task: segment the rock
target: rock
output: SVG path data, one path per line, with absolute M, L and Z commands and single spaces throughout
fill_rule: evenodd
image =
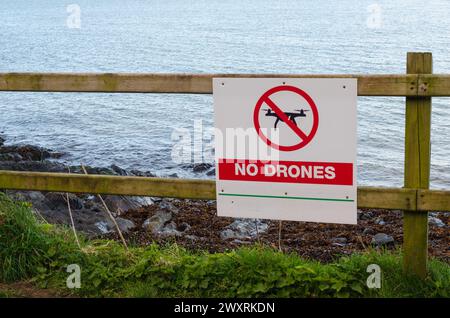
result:
M 216 171 L 214 167 L 213 169 L 209 170 L 206 174 L 208 176 L 215 176 L 216 175 Z
M 111 166 L 112 171 L 113 171 L 118 175 L 123 176 L 127 176 L 130 174 L 124 169 L 123 169 L 118 166 L 114 164 L 112 165 Z
M 172 219 L 172 212 L 163 210 L 159 210 L 156 214 L 144 221 L 143 225 L 142 227 L 147 231 L 149 231 L 156 234 L 162 230 L 165 224 L 166 223 Z
M 65 193 L 44 193 L 36 191 L 7 191 L 8 195 L 15 200 L 25 202 L 31 202 L 33 210 L 39 212 L 39 217 L 43 217 L 46 221 L 52 224 L 64 224 L 68 226 L 72 226 L 65 199 Z M 106 221 L 103 209 L 96 210 L 97 207 L 87 208 L 83 202 L 88 202 L 83 195 L 79 197 L 73 194 L 69 194 L 69 202 L 71 202 L 71 208 L 76 230 L 84 233 L 90 238 L 94 238 L 109 231 Z M 100 222 L 105 222 L 104 226 L 96 224 Z
M 0 154 L 0 161 L 9 161 L 18 162 L 23 161 L 23 157 L 20 154 L 16 153 L 3 153 L 5 154 Z
M 336 237 L 338 238 L 333 238 L 332 241 L 333 243 L 342 244 L 340 245 L 345 245 L 347 243 L 347 239 L 344 237 Z
M 83 209 L 79 210 L 72 210 L 76 230 L 84 233 L 90 238 L 95 238 L 101 235 L 114 231 L 116 227 L 111 227 L 108 222 L 109 218 L 105 215 L 104 211 L 96 211 L 92 210 Z M 67 210 L 56 210 L 54 211 L 42 211 L 40 212 L 44 217 L 47 220 L 52 223 L 61 223 L 66 225 L 71 226 L 71 222 Z
M 98 167 L 84 166 L 84 167 L 86 171 L 90 176 L 92 174 L 97 175 L 119 175 L 112 168 L 104 167 Z M 71 173 L 84 174 L 84 172 L 81 166 L 69 166 Z M 67 167 L 66 170 L 67 172 Z
M 55 193 L 46 193 L 45 196 L 46 204 L 49 208 L 53 210 L 60 209 L 67 209 L 66 194 L 64 193 L 59 193 L 53 192 Z M 83 201 L 74 194 L 68 194 L 70 206 L 72 210 L 78 210 L 83 208 Z
M 372 219 L 374 215 L 373 214 L 371 211 L 363 211 L 358 209 L 358 219 L 361 220 L 367 220 Z
M 193 164 L 184 164 L 182 167 L 185 169 L 190 169 L 195 173 L 202 173 L 207 171 L 214 167 L 214 165 L 210 163 L 195 163 Z
M 122 233 L 128 233 L 128 232 L 136 227 L 135 223 L 133 221 L 119 217 L 115 219 L 117 224 L 119 228 Z M 115 231 L 116 230 L 115 226 L 111 220 L 108 220 L 108 228 Z
M 197 173 L 204 172 L 213 167 L 213 165 L 209 163 L 197 163 L 192 166 L 192 168 L 193 172 Z
M 238 240 L 240 239 L 236 239 L 232 241 L 233 243 L 238 244 L 243 244 L 247 245 L 252 243 L 248 241 Z
M 96 202 L 96 196 L 92 195 L 86 195 L 83 200 L 84 207 L 87 209 L 91 209 L 98 208 L 100 209 L 100 202 Z
M 28 171 L 39 172 L 68 172 L 67 167 L 60 163 L 45 161 L 0 161 L 0 170 Z
M 228 229 L 224 229 L 220 234 L 221 239 L 224 240 L 232 239 L 236 237 L 237 237 L 237 235 L 234 230 Z
M 191 226 L 187 223 L 185 222 L 183 222 L 177 226 L 177 230 L 181 232 L 186 232 L 190 230 L 191 228 Z
M 363 235 L 372 235 L 376 232 L 371 228 L 365 228 L 363 231 Z
M 56 153 L 51 150 L 36 146 L 28 145 L 15 145 L 13 146 L 5 146 L 0 149 L 0 154 L 11 154 L 15 155 L 16 154 L 20 155 L 23 159 L 27 161 L 42 161 L 49 158 L 58 158 L 62 155 L 60 153 Z
M 262 234 L 268 230 L 268 224 L 258 219 L 237 219 L 231 224 L 226 227 L 220 234 L 220 235 L 223 240 L 234 239 L 250 239 L 256 237 L 257 233 Z
M 113 170 L 111 168 L 103 167 L 85 167 L 88 174 L 107 175 L 117 175 L 117 173 Z
M 163 236 L 181 236 L 185 233 L 190 230 L 191 226 L 185 222 L 182 222 L 182 223 L 178 225 L 174 222 L 172 221 L 163 226 L 160 230 L 157 231 L 153 231 L 153 233 Z
M 63 156 L 63 154 L 52 150 L 37 146 L 29 145 L 14 145 L 6 146 L 4 145 L 5 139 L 0 138 L 0 161 L 13 161 L 17 162 L 24 161 L 35 161 L 37 162 L 52 158 L 55 159 L 59 158 Z
M 177 213 L 179 212 L 179 209 L 174 206 L 172 202 L 169 201 L 169 199 L 163 199 L 158 203 L 159 205 L 159 209 L 169 211 L 176 214 Z
M 68 208 L 67 209 L 66 194 L 64 193 L 54 192 L 44 193 L 36 191 L 13 191 L 9 193 L 13 198 L 20 201 L 29 202 L 33 205 L 33 208 L 41 212 L 48 211 L 52 214 L 56 212 L 65 214 L 66 216 Z M 83 200 L 74 194 L 69 194 L 70 209 L 75 210 L 79 210 L 84 208 Z
M 158 233 L 159 235 L 166 236 L 180 236 L 183 234 L 177 228 L 177 227 L 176 223 L 172 221 L 162 228 Z
M 133 202 L 139 207 L 145 206 L 149 206 L 154 204 L 154 199 L 150 197 L 131 197 L 133 198 Z
M 33 208 L 36 210 L 40 211 L 49 209 L 49 208 L 46 204 L 46 199 L 44 194 L 40 192 L 36 191 L 7 191 L 8 195 L 13 199 L 17 201 L 28 202 L 32 203 Z
M 59 159 L 65 156 L 66 154 L 62 152 L 52 151 L 50 154 L 50 158 L 55 159 Z
M 336 237 L 338 238 L 333 238 L 332 241 L 332 245 L 335 246 L 342 247 L 346 246 L 347 240 L 345 237 Z
M 394 243 L 394 238 L 391 236 L 384 233 L 379 233 L 375 235 L 374 236 L 372 239 L 371 244 L 377 246 L 382 246 L 393 245 Z
M 440 227 L 445 227 L 446 225 L 443 221 L 436 217 L 430 216 L 429 215 L 428 221 L 430 225 Z
M 155 175 L 149 171 L 141 172 L 143 171 L 135 170 L 131 170 L 130 173 L 135 176 L 146 177 L 156 177 L 156 175 Z
M 10 194 L 10 195 L 14 200 L 31 202 L 36 201 L 36 202 L 43 201 L 46 199 L 44 194 L 42 192 L 36 191 L 16 191 Z
M 99 221 L 101 222 L 96 222 L 95 225 L 99 230 L 101 233 L 102 234 L 106 234 L 110 232 L 109 228 L 108 223 L 104 221 Z
M 109 209 L 113 212 L 119 215 L 131 209 L 136 209 L 141 207 L 145 205 L 149 205 L 153 204 L 152 199 L 147 197 L 133 197 L 113 195 L 104 195 L 103 198 Z
M 380 218 L 378 218 L 373 222 L 376 224 L 380 225 L 384 225 L 386 224 L 384 220 Z

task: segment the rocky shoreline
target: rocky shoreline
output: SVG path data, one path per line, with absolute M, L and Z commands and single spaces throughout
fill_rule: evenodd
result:
M 135 227 L 126 233 L 126 239 L 130 242 L 141 245 L 148 245 L 155 241 L 162 243 L 176 243 L 189 249 L 213 252 L 221 252 L 253 244 L 261 244 L 289 252 L 296 253 L 306 258 L 327 262 L 333 261 L 338 255 L 348 255 L 370 249 L 395 249 L 401 247 L 402 241 L 402 211 L 396 211 L 364 209 L 358 211 L 358 225 L 346 225 L 282 221 L 280 226 L 280 221 L 245 219 L 238 219 L 217 217 L 215 201 L 199 201 L 168 199 L 155 204 L 126 212 L 123 217 L 134 222 Z M 450 238 L 449 233 L 450 213 L 430 213 L 429 225 L 429 251 L 430 255 L 450 263 Z M 106 236 L 117 239 L 116 233 L 111 233 Z
M 402 211 L 358 210 L 358 225 L 319 224 L 300 222 L 281 222 L 265 220 L 223 218 L 216 216 L 216 204 L 215 200 L 207 201 L 181 200 L 168 198 L 132 197 L 105 195 L 102 197 L 113 214 L 126 239 L 131 243 L 146 245 L 156 241 L 160 243 L 175 242 L 190 249 L 199 249 L 213 252 L 227 250 L 248 244 L 259 243 L 279 248 L 288 252 L 295 252 L 305 257 L 326 261 L 330 261 L 338 255 L 349 254 L 369 248 L 395 248 L 402 245 Z M 68 166 L 57 160 L 64 157 L 64 153 L 30 145 L 4 145 L 5 140 L 0 137 L 0 170 L 83 173 L 81 166 Z M 83 194 L 67 194 L 73 215 L 76 229 L 91 238 L 104 237 L 118 239 L 113 223 L 109 218 L 102 204 L 95 195 Z M 18 200 L 30 202 L 37 215 L 49 223 L 70 225 L 70 218 L 65 193 L 48 193 L 33 191 L 8 191 L 8 195 Z M 450 262 L 450 238 L 449 233 L 450 213 L 430 213 L 430 241 L 429 248 L 430 254 L 446 261 Z M 151 171 L 126 170 L 115 165 L 108 167 L 85 167 L 89 174 L 155 177 Z M 213 176 L 215 172 L 213 165 L 206 163 L 187 165 L 183 168 Z
M 81 166 L 69 166 L 57 161 L 65 156 L 64 154 L 53 150 L 31 145 L 5 145 L 5 140 L 0 137 L 0 170 L 30 171 L 39 172 L 72 173 L 79 174 L 83 173 Z M 94 195 L 82 194 L 68 194 L 70 204 L 77 229 L 92 238 L 109 232 L 112 227 L 111 221 L 104 210 L 102 203 Z M 18 191 L 6 190 L 7 194 L 18 200 L 32 203 L 34 211 L 48 222 L 58 224 L 70 224 L 70 220 L 65 193 L 49 193 L 34 191 Z M 102 196 L 108 207 L 117 218 L 125 211 L 154 203 L 151 198 L 143 197 L 130 197 L 111 195 Z M 85 168 L 89 174 L 128 176 L 139 176 L 154 177 L 155 175 L 148 171 L 128 171 L 117 166 L 113 165 L 109 167 L 94 167 L 86 166 Z M 127 222 L 122 222 L 119 217 L 118 222 L 125 230 Z

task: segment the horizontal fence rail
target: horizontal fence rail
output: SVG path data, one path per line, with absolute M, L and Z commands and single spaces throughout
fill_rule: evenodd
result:
M 274 74 L 152 74 L 102 73 L 0 73 L 0 91 L 60 92 L 89 92 L 112 93 L 175 93 L 198 94 L 212 94 L 212 79 L 216 77 L 235 78 L 356 78 L 358 82 L 358 96 L 450 96 L 450 75 L 418 74 L 366 75 L 343 75 L 335 74 L 318 75 Z
M 160 178 L 146 177 L 133 177 L 98 175 L 87 175 L 59 173 L 0 171 L 0 184 L 2 189 L 64 192 L 75 193 L 88 193 L 122 195 L 133 195 L 157 197 L 164 197 L 211 200 L 216 198 L 216 188 L 214 180 Z M 450 210 L 450 191 L 424 190 L 418 189 L 398 188 L 364 187 L 359 186 L 357 201 L 359 208 L 378 208 L 417 211 L 435 211 Z
M 359 208 L 374 208 L 403 210 L 403 259 L 405 271 L 414 273 L 424 278 L 427 272 L 428 220 L 428 211 L 450 211 L 450 190 L 429 190 L 431 147 L 430 137 L 432 97 L 450 97 L 450 74 L 433 74 L 432 53 L 418 53 L 410 52 L 407 56 L 407 74 L 349 75 L 329 74 L 325 75 L 283 74 L 183 74 L 115 73 L 0 73 L 0 91 L 31 92 L 80 92 L 103 93 L 158 93 L 209 94 L 213 93 L 212 78 L 293 78 L 297 79 L 324 78 L 356 78 L 358 83 L 357 96 L 391 96 L 406 97 L 405 128 L 405 155 L 404 188 L 358 187 L 357 203 Z M 204 180 L 88 175 L 57 173 L 13 171 L 0 171 L 0 189 L 59 192 L 125 195 L 195 199 L 216 199 L 216 186 L 214 180 Z

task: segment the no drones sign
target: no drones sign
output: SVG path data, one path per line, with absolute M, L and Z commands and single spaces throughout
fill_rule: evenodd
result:
M 218 216 L 224 216 L 335 223 L 355 224 L 357 216 L 356 203 L 356 119 L 357 79 L 311 78 L 307 79 L 281 78 L 214 78 L 213 85 L 216 137 L 216 175 Z

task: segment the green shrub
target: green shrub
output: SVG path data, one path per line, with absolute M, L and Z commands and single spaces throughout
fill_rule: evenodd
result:
M 39 224 L 36 220 L 27 204 L 21 203 L 15 203 L 5 195 L 0 193 L 0 280 L 8 282 L 16 280 L 36 274 L 38 268 L 46 258 L 46 251 L 52 247 L 55 248 L 58 243 L 49 233 L 53 227 L 50 225 Z
M 67 229 L 38 222 L 27 205 L 14 202 L 0 193 L 0 281 L 13 281 L 31 278 L 38 286 L 55 288 L 67 292 L 66 280 L 69 275 L 66 271 L 68 264 L 78 264 L 81 268 L 81 288 L 69 291 L 81 296 L 97 297 L 110 296 L 141 297 L 366 297 L 448 297 L 450 289 L 450 274 L 449 265 L 435 260 L 430 261 L 429 279 L 423 280 L 403 274 L 401 270 L 401 257 L 399 253 L 371 252 L 343 258 L 332 264 L 321 264 L 317 262 L 304 260 L 293 254 L 285 254 L 263 246 L 255 246 L 218 254 L 193 253 L 174 245 L 162 247 L 155 244 L 147 247 L 131 247 L 128 252 L 117 242 L 104 240 L 88 241 L 81 237 L 82 251 L 74 242 L 73 234 Z M 365 285 L 368 274 L 366 270 L 369 264 L 379 264 L 383 273 L 381 289 L 370 289 Z

